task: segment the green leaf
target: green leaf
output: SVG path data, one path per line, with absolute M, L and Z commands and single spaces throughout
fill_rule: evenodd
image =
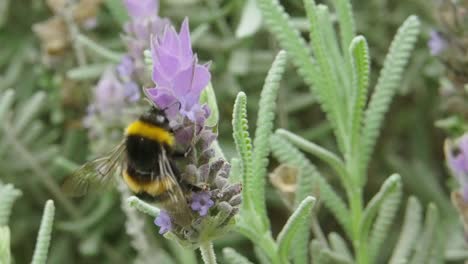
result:
M 224 248 L 223 251 L 224 258 L 227 263 L 230 264 L 253 264 L 248 259 L 237 252 L 232 248 Z
M 329 59 L 328 48 L 326 45 L 323 29 L 319 23 L 317 7 L 314 0 L 304 0 L 305 9 L 310 25 L 310 33 L 311 45 L 319 66 L 320 79 L 320 90 L 325 92 L 324 97 L 330 104 L 330 108 L 325 110 L 329 115 L 329 119 L 333 125 L 340 150 L 344 153 L 346 149 L 345 142 L 348 142 L 345 124 L 344 114 L 347 107 L 347 101 L 343 100 L 343 96 L 340 96 L 344 90 L 339 85 L 337 75 L 332 69 L 331 62 Z
M 241 182 L 243 180 L 241 179 L 242 173 L 241 160 L 238 158 L 232 158 L 230 163 L 231 165 L 230 175 L 228 179 L 229 179 L 230 182 L 235 183 Z
M 15 94 L 13 90 L 6 90 L 6 91 L 0 94 L 0 120 L 4 120 L 5 118 L 5 116 L 8 112 L 13 103 L 14 97 Z
M 324 205 L 329 209 L 346 232 L 350 234 L 349 210 L 341 198 L 333 189 L 325 179 L 321 176 L 317 170 L 301 152 L 285 139 L 275 134 L 270 139 L 273 155 L 282 163 L 295 166 L 301 170 L 301 177 L 298 182 L 298 189 L 296 192 L 296 200 L 305 195 L 309 195 L 313 187 L 320 189 L 320 198 Z
M 10 231 L 8 227 L 9 226 L 1 226 L 0 224 L 0 263 L 5 264 L 10 264 L 11 262 L 10 243 Z
M 343 65 L 347 65 L 339 46 L 339 42 L 334 28 L 334 23 L 333 19 L 330 14 L 328 7 L 324 5 L 320 4 L 317 7 L 318 22 L 321 26 L 324 39 L 325 46 L 327 47 L 327 51 L 332 71 L 336 73 L 339 83 L 339 87 L 343 87 L 343 91 L 346 92 L 346 97 L 349 98 L 351 92 L 353 87 L 351 87 L 351 76 L 348 72 L 347 67 L 343 67 Z
M 49 247 L 50 243 L 53 224 L 55 212 L 55 208 L 53 200 L 48 200 L 46 203 L 43 214 L 36 244 L 34 251 L 33 258 L 31 262 L 33 264 L 46 264 Z
M 415 252 L 410 262 L 409 263 L 411 264 L 428 263 L 432 254 L 432 245 L 435 238 L 438 227 L 438 211 L 436 205 L 430 203 L 426 212 L 424 227 L 422 231 L 416 244 Z
M 365 114 L 364 127 L 362 138 L 363 140 L 362 148 L 361 167 L 361 175 L 365 172 L 370 158 L 372 154 L 382 123 L 385 114 L 388 110 L 391 101 L 400 84 L 405 66 L 407 65 L 410 55 L 413 49 L 419 33 L 419 28 L 420 22 L 416 16 L 410 16 L 399 29 L 390 47 L 390 50 L 385 60 L 383 69 L 382 69 L 373 94 Z
M 210 115 L 208 119 L 205 122 L 206 125 L 210 127 L 214 127 L 218 124 L 219 118 L 219 113 L 216 95 L 213 88 L 211 83 L 209 83 L 207 87 L 203 90 L 201 94 L 200 101 L 202 104 L 205 103 L 209 106 L 210 111 Z
M 247 110 L 246 109 L 247 101 L 245 93 L 239 92 L 234 105 L 233 114 L 232 127 L 233 125 L 233 136 L 237 151 L 240 157 L 241 161 L 242 172 L 243 192 L 243 206 L 249 207 L 252 206 L 251 202 L 252 193 L 256 191 L 256 190 L 250 188 L 255 185 L 252 183 L 253 179 L 252 158 L 252 145 L 248 130 Z
M 348 260 L 344 257 L 340 255 L 335 252 L 330 251 L 329 249 L 324 247 L 319 241 L 315 240 L 313 240 L 310 245 L 313 263 L 316 264 L 351 264 L 352 262 Z
M 43 92 L 37 92 L 28 100 L 21 105 L 23 105 L 15 116 L 14 131 L 17 132 L 23 131 L 31 122 L 33 118 L 37 116 L 46 102 L 46 94 Z
M 309 196 L 304 199 L 290 217 L 281 231 L 278 236 L 277 241 L 280 258 L 285 262 L 287 261 L 291 247 L 291 243 L 295 237 L 296 233 L 300 228 L 301 226 L 306 225 L 309 220 L 310 214 L 316 200 L 311 196 Z M 302 245 L 295 244 L 294 247 L 306 247 L 307 249 L 308 244 Z
M 352 41 L 349 52 L 352 56 L 353 80 L 353 87 L 356 92 L 353 96 L 351 115 L 350 121 L 351 121 L 351 142 L 352 158 L 355 160 L 360 155 L 361 135 L 363 125 L 362 120 L 364 116 L 364 110 L 366 105 L 370 70 L 370 62 L 368 46 L 365 38 L 361 36 L 357 36 Z M 358 174 L 353 176 L 359 177 L 359 182 L 364 182 L 361 178 L 365 177 L 358 172 Z
M 276 106 L 276 101 L 282 75 L 283 74 L 286 62 L 286 54 L 284 51 L 280 51 L 276 57 L 270 70 L 267 75 L 263 89 L 260 97 L 256 131 L 255 133 L 253 159 L 253 175 L 250 176 L 253 178 L 251 190 L 255 190 L 251 194 L 251 198 L 257 212 L 262 218 L 263 224 L 267 227 L 269 226 L 269 222 L 266 211 L 265 198 L 265 180 L 267 172 L 268 161 L 268 156 L 270 152 L 270 146 L 269 139 L 273 131 Z
M 339 254 L 351 262 L 353 261 L 353 258 L 351 252 L 348 247 L 345 240 L 337 233 L 333 232 L 331 232 L 328 237 L 328 239 L 330 243 L 331 249 L 335 252 Z
M 135 208 L 141 212 L 149 215 L 153 217 L 157 217 L 159 215 L 160 211 L 160 209 L 145 202 L 134 196 L 127 198 L 127 202 L 128 202 L 130 206 Z
M 415 246 L 415 243 L 419 235 L 422 221 L 422 207 L 416 197 L 411 196 L 408 200 L 402 229 L 398 241 L 390 259 L 389 264 L 400 264 L 407 263 L 409 258 L 410 254 Z
M 129 17 L 127 13 L 126 8 L 124 5 L 124 1 L 118 0 L 105 0 L 105 4 L 108 9 L 115 20 L 122 25 L 127 21 L 128 21 Z
M 247 0 L 244 6 L 238 27 L 237 28 L 235 34 L 237 38 L 241 38 L 248 37 L 256 33 L 259 29 L 261 25 L 262 21 L 262 17 L 261 13 L 256 4 L 256 0 Z
M 298 69 L 299 73 L 314 93 L 335 130 L 336 132 L 337 124 L 336 119 L 334 115 L 332 115 L 332 104 L 336 98 L 330 95 L 329 90 L 323 84 L 324 80 L 317 64 L 312 56 L 309 48 L 297 29 L 295 29 L 288 14 L 284 10 L 284 8 L 280 5 L 278 0 L 257 0 L 257 3 L 262 13 L 265 23 L 274 36 L 278 39 L 282 48 L 285 49 L 294 64 Z
M 388 236 L 389 229 L 394 221 L 397 212 L 402 198 L 402 190 L 401 184 L 397 184 L 397 189 L 384 200 L 381 206 L 376 220 L 373 226 L 372 231 L 370 235 L 369 250 L 369 255 L 371 262 L 375 262 L 382 244 Z
M 15 200 L 22 195 L 21 191 L 17 189 L 14 188 L 13 185 L 9 184 L 2 184 L 0 181 L 0 226 L 3 226 L 8 225 L 9 219 L 11 212 L 12 207 Z
M 293 133 L 283 129 L 278 129 L 276 132 L 277 135 L 280 135 L 288 140 L 300 149 L 313 155 L 329 165 L 341 178 L 342 181 L 345 186 L 349 186 L 349 178 L 345 166 L 343 162 L 338 156 L 324 148 L 297 135 Z
M 344 54 L 350 44 L 355 35 L 355 25 L 353 17 L 351 1 L 349 0 L 332 0 L 333 4 L 335 7 L 337 13 L 337 17 L 339 22 L 340 34 L 342 44 L 341 45 Z
M 366 238 L 369 232 L 371 225 L 381 206 L 383 202 L 387 199 L 389 195 L 395 193 L 398 188 L 401 188 L 401 177 L 397 174 L 393 174 L 384 182 L 381 188 L 378 193 L 374 196 L 368 204 L 364 211 L 361 224 L 361 229 L 362 237 Z

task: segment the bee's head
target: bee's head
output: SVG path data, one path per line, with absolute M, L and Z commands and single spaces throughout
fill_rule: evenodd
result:
M 149 110 L 145 112 L 140 116 L 140 120 L 141 120 L 148 123 L 162 127 L 168 127 L 169 123 L 169 120 L 168 120 L 164 111 L 153 106 L 149 109 Z

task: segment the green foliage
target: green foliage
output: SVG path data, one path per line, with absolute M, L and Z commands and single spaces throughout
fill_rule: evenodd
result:
M 253 174 L 247 176 L 250 178 L 255 179 L 249 187 L 254 192 L 251 192 L 251 197 L 254 205 L 259 214 L 266 217 L 262 218 L 264 226 L 269 226 L 269 222 L 267 217 L 265 199 L 265 180 L 267 172 L 268 161 L 268 156 L 270 152 L 270 146 L 269 139 L 272 133 L 274 124 L 276 104 L 276 100 L 281 79 L 286 63 L 286 53 L 280 50 L 265 80 L 260 99 L 258 116 L 254 142 L 253 161 Z
M 223 254 L 225 259 L 228 264 L 253 264 L 248 259 L 237 252 L 234 249 L 230 248 L 224 248 L 223 250 Z
M 379 134 L 383 119 L 385 114 L 388 110 L 390 103 L 400 83 L 404 69 L 407 64 L 419 33 L 419 21 L 417 17 L 411 15 L 403 24 L 399 29 L 397 34 L 392 42 L 389 52 L 386 58 L 374 91 L 365 114 L 363 133 L 362 154 L 360 164 L 362 165 L 361 174 L 367 167 L 377 138 Z
M 437 227 L 439 219 L 437 207 L 433 204 L 429 204 L 426 214 L 425 219 L 424 226 L 416 242 L 415 252 L 411 259 L 409 263 L 411 264 L 424 263 L 428 263 L 432 259 L 433 251 L 435 250 L 434 246 L 437 245 L 437 236 L 436 238 L 437 231 Z
M 373 225 L 369 240 L 370 247 L 369 248 L 369 253 L 371 261 L 375 262 L 381 247 L 387 237 L 392 224 L 393 224 L 402 198 L 402 185 L 400 181 L 396 187 L 395 191 L 387 196 L 387 197 L 382 203 L 379 210 L 378 215 Z
M 10 231 L 8 227 L 6 226 L 0 226 L 0 263 L 9 264 L 11 263 L 10 242 Z
M 281 231 L 278 235 L 277 241 L 279 248 L 279 256 L 284 262 L 288 262 L 287 261 L 294 237 L 301 228 L 302 226 L 306 225 L 309 220 L 311 211 L 315 203 L 315 198 L 308 196 L 299 204 L 297 208 L 294 212 L 290 217 Z M 307 243 L 303 243 L 297 244 L 295 242 L 294 247 L 302 247 L 307 248 Z M 306 259 L 301 260 L 306 262 Z
M 297 192 L 297 196 L 307 195 L 311 192 L 313 187 L 317 186 L 320 192 L 320 198 L 323 203 L 333 214 L 344 229 L 345 231 L 350 232 L 349 220 L 349 212 L 346 205 L 341 198 L 333 189 L 330 185 L 319 173 L 315 167 L 308 161 L 304 155 L 286 140 L 276 134 L 271 137 L 271 141 L 270 139 L 273 154 L 280 162 L 294 166 L 300 169 L 302 177 L 299 179 L 298 184 L 299 188 Z
M 13 204 L 22 194 L 23 193 L 19 190 L 14 188 L 13 185 L 9 184 L 4 184 L 0 181 L 0 226 L 4 226 L 8 225 L 9 219 L 11 212 Z
M 328 264 L 350 264 L 353 263 L 342 256 L 331 251 L 327 248 L 324 247 L 321 243 L 314 239 L 311 243 L 311 251 L 312 255 L 313 263 Z
M 34 264 L 45 264 L 47 260 L 48 252 L 50 243 L 53 224 L 55 212 L 55 208 L 54 204 L 52 200 L 48 200 L 46 203 L 37 239 L 33 257 L 31 263 Z
M 361 225 L 361 232 L 363 233 L 363 237 L 367 237 L 371 227 L 371 224 L 376 216 L 384 201 L 391 195 L 397 192 L 400 187 L 401 183 L 401 178 L 399 174 L 394 174 L 389 177 L 383 184 L 381 188 L 377 194 L 371 199 L 364 211 L 362 220 Z M 374 234 L 377 236 L 381 236 L 381 234 Z M 382 223 L 376 222 L 377 225 Z M 373 254 L 372 251 L 368 253 Z M 381 228 L 380 226 L 375 228 Z
M 248 130 L 247 110 L 246 109 L 247 99 L 245 93 L 240 92 L 237 96 L 234 106 L 233 113 L 232 125 L 233 129 L 233 136 L 237 151 L 240 157 L 242 172 L 242 181 L 244 185 L 244 190 L 246 189 L 249 190 L 249 187 L 252 186 L 253 177 L 248 177 L 252 175 L 252 145 Z M 243 191 L 243 205 L 249 207 L 253 206 L 247 192 L 248 191 Z

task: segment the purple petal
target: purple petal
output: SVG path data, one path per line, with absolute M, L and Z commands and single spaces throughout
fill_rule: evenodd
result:
M 430 51 L 431 55 L 436 56 L 434 55 L 438 55 L 441 53 L 446 49 L 448 44 L 447 41 L 440 32 L 434 30 L 430 32 L 430 41 L 429 39 L 428 44 Z
M 184 57 L 190 57 L 190 59 L 193 55 L 191 44 L 190 34 L 189 25 L 189 21 L 187 17 L 186 17 L 183 22 L 181 26 L 179 36 L 181 49 L 182 53 L 181 55 Z
M 211 77 L 211 75 L 207 68 L 204 67 L 199 65 L 195 65 L 194 73 L 193 74 L 193 78 L 190 86 L 190 90 L 189 94 L 186 95 L 187 99 L 186 100 L 190 102 L 198 103 L 200 95 L 203 89 L 209 84 Z
M 165 211 L 161 211 L 154 221 L 154 223 L 155 225 L 160 227 L 159 233 L 162 234 L 163 234 L 171 230 L 172 228 L 172 224 L 170 216 Z
M 160 87 L 156 88 L 152 88 L 146 90 L 150 96 L 152 101 L 156 103 L 156 105 L 162 109 L 166 108 L 172 105 L 177 101 L 176 97 L 174 97 L 172 93 L 169 89 L 165 88 L 161 88 Z

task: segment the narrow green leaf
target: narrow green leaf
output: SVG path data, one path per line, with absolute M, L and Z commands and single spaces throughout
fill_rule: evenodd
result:
M 123 53 L 115 52 L 99 44 L 93 40 L 84 35 L 80 34 L 75 39 L 81 44 L 86 47 L 97 55 L 114 63 L 119 63 L 122 58 L 124 54 Z
M 14 131 L 18 132 L 23 130 L 29 125 L 31 121 L 40 111 L 46 101 L 46 94 L 43 92 L 36 92 L 30 99 L 23 103 L 15 117 Z
M 238 158 L 232 158 L 230 163 L 231 165 L 230 175 L 228 179 L 230 180 L 228 181 L 235 183 L 240 182 L 242 181 L 241 177 L 242 175 L 242 171 L 241 160 Z
M 10 231 L 8 227 L 9 226 L 1 226 L 0 224 L 0 263 L 5 264 L 10 264 L 11 262 L 10 242 Z
M 385 199 L 382 204 L 370 235 L 369 250 L 369 257 L 373 263 L 378 255 L 380 249 L 383 243 L 388 236 L 389 229 L 394 221 L 397 212 L 402 198 L 402 190 L 401 184 L 398 184 L 396 190 Z
M 283 74 L 286 62 L 286 54 L 284 51 L 280 51 L 276 57 L 270 70 L 266 78 L 264 86 L 262 90 L 259 105 L 257 124 L 254 141 L 253 164 L 253 175 L 250 176 L 253 178 L 251 189 L 253 191 L 251 197 L 256 210 L 262 218 L 264 226 L 269 226 L 269 222 L 266 211 L 265 198 L 265 180 L 267 172 L 268 161 L 268 156 L 270 152 L 270 146 L 269 139 L 273 131 L 276 106 L 276 101 L 282 75 Z
M 294 166 L 295 166 L 301 170 L 301 177 L 298 182 L 298 189 L 296 192 L 296 201 L 305 195 L 309 195 L 313 187 L 319 188 L 320 198 L 324 205 L 329 209 L 346 232 L 350 235 L 349 211 L 346 205 L 342 199 L 333 189 L 325 179 L 321 176 L 317 170 L 300 151 L 289 142 L 276 134 L 272 136 L 270 141 L 273 154 L 280 162 Z
M 336 10 L 339 23 L 341 40 L 342 44 L 341 45 L 343 53 L 346 51 L 355 35 L 355 25 L 353 17 L 351 1 L 349 0 L 332 0 L 334 6 Z
M 11 107 L 13 103 L 14 98 L 14 94 L 15 94 L 13 90 L 6 90 L 6 91 L 0 94 L 0 120 L 5 120 L 5 115 L 7 114 Z
M 338 253 L 344 257 L 348 260 L 352 262 L 353 258 L 351 252 L 348 247 L 345 240 L 337 233 L 333 232 L 331 232 L 328 237 L 328 239 L 330 243 L 331 248 L 334 252 Z
M 233 114 L 232 127 L 233 125 L 233 136 L 237 151 L 240 157 L 241 161 L 242 172 L 243 192 L 243 206 L 254 206 L 250 204 L 251 202 L 252 193 L 258 190 L 251 189 L 254 184 L 252 183 L 253 179 L 252 158 L 252 146 L 251 141 L 248 130 L 247 109 L 246 111 L 247 99 L 245 93 L 239 92 L 234 105 Z
M 411 264 L 428 263 L 430 257 L 432 253 L 431 250 L 431 246 L 435 237 L 437 231 L 438 219 L 438 211 L 436 206 L 431 203 L 428 207 L 425 218 L 424 227 L 420 236 L 416 244 L 415 252 L 410 262 L 409 263 Z
M 390 259 L 389 264 L 402 264 L 407 263 L 409 258 L 410 254 L 415 246 L 415 243 L 420 233 L 421 224 L 422 220 L 422 207 L 416 197 L 410 197 L 408 200 L 402 229 L 398 241 Z
M 287 261 L 291 247 L 291 243 L 300 227 L 306 224 L 310 219 L 310 214 L 316 200 L 311 196 L 304 199 L 290 217 L 281 231 L 278 236 L 277 241 L 280 258 Z M 303 246 L 307 247 L 307 244 L 303 245 L 297 245 L 296 243 L 295 247 L 299 246 Z
M 355 160 L 359 160 L 359 156 L 361 151 L 361 135 L 363 126 L 362 122 L 364 115 L 364 110 L 366 105 L 369 81 L 370 67 L 370 62 L 368 46 L 365 38 L 361 36 L 357 36 L 352 40 L 349 52 L 352 58 L 353 78 L 353 86 L 355 91 L 356 91 L 353 97 L 352 107 L 350 120 L 351 140 L 351 159 Z M 359 177 L 358 181 L 363 182 L 364 175 L 358 172 L 358 174 L 352 176 Z
M 330 251 L 329 249 L 325 247 L 317 240 L 313 240 L 310 245 L 311 251 L 311 256 L 314 264 L 352 264 L 352 262 L 348 260 L 344 257 L 335 252 Z M 302 262 L 305 263 L 307 262 Z
M 326 114 L 336 132 L 337 128 L 337 124 L 335 116 L 332 113 L 332 104 L 336 98 L 329 94 L 329 89 L 325 89 L 324 80 L 317 64 L 312 56 L 309 48 L 297 29 L 295 29 L 288 14 L 284 10 L 278 0 L 257 0 L 257 3 L 262 13 L 265 23 L 274 36 L 278 39 L 282 48 L 285 49 L 288 54 L 292 59 L 292 61 L 297 68 L 299 73 L 316 96 L 322 108 Z
M 67 77 L 73 80 L 87 80 L 99 78 L 105 71 L 107 69 L 112 66 L 109 65 L 111 64 L 92 64 L 74 68 L 67 71 L 66 76 L 67 74 Z
M 230 264 L 253 264 L 248 259 L 237 252 L 232 248 L 224 248 L 223 251 L 224 258 L 227 263 Z
M 256 33 L 260 27 L 262 22 L 262 16 L 260 11 L 256 4 L 256 0 L 247 0 L 245 3 L 240 20 L 239 24 L 236 30 L 235 34 L 237 38 L 241 38 L 248 37 Z
M 361 228 L 362 236 L 366 238 L 369 232 L 372 223 L 380 208 L 382 203 L 386 200 L 388 196 L 395 192 L 401 184 L 401 177 L 397 174 L 393 174 L 384 182 L 381 188 L 377 194 L 373 197 L 365 209 L 364 212 L 361 224 Z
M 339 86 L 337 75 L 332 70 L 331 63 L 327 52 L 328 48 L 326 45 L 322 28 L 319 22 L 317 7 L 314 0 L 304 0 L 305 9 L 310 25 L 310 33 L 311 45 L 319 66 L 322 81 L 320 90 L 326 90 L 326 100 L 331 103 L 329 111 L 332 123 L 334 125 L 336 137 L 341 151 L 345 154 L 346 150 L 345 142 L 348 142 L 345 126 L 344 114 L 347 107 L 347 100 L 343 100 L 343 96 L 341 96 L 344 88 Z
M 343 91 L 346 92 L 346 98 L 349 98 L 350 93 L 352 90 L 351 83 L 351 79 L 347 71 L 347 67 L 343 67 L 343 65 L 347 65 L 339 46 L 339 42 L 334 28 L 333 21 L 327 6 L 320 4 L 317 7 L 318 20 L 321 26 L 324 39 L 325 46 L 327 47 L 327 51 L 332 71 L 336 73 L 339 83 L 339 87 L 344 87 Z
M 365 172 L 376 142 L 377 137 L 379 136 L 380 130 L 385 113 L 387 112 L 391 101 L 401 81 L 404 69 L 407 64 L 417 38 L 419 31 L 420 22 L 416 16 L 410 16 L 399 29 L 390 47 L 390 50 L 385 60 L 383 69 L 382 69 L 373 94 L 365 114 L 364 128 L 362 137 L 363 139 L 362 151 L 363 155 L 361 158 L 361 175 Z
M 53 200 L 48 200 L 45 206 L 41 223 L 36 244 L 34 251 L 33 258 L 31 262 L 33 264 L 46 264 L 49 247 L 50 243 L 53 224 L 55 212 L 55 208 Z
M 278 129 L 275 133 L 287 139 L 288 140 L 300 149 L 313 155 L 329 165 L 341 178 L 345 186 L 349 186 L 349 178 L 344 164 L 342 160 L 338 156 L 324 148 L 297 135 L 293 133 L 283 129 Z
M 0 181 L 0 226 L 8 225 L 9 219 L 14 201 L 22 195 L 21 191 L 17 189 L 14 188 L 13 185 L 9 184 L 2 184 Z
M 141 212 L 149 215 L 153 217 L 157 217 L 159 215 L 160 211 L 160 209 L 149 204 L 141 200 L 135 196 L 134 196 L 127 198 L 127 202 L 128 202 L 130 206 L 135 208 Z

